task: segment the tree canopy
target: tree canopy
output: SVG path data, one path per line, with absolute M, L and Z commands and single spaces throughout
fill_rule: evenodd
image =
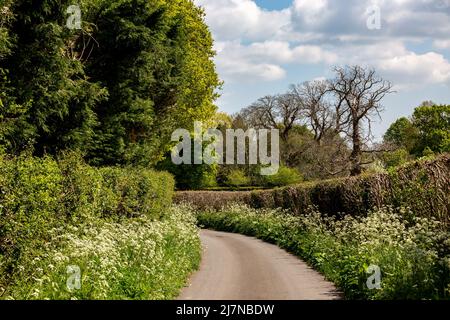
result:
M 385 142 L 392 144 L 397 147 L 404 148 L 411 154 L 417 156 L 421 156 L 431 152 L 437 153 L 450 152 L 450 105 L 439 105 L 427 102 L 416 108 L 411 118 L 401 118 L 394 122 L 387 131 L 384 137 Z
M 388 143 L 390 143 L 398 147 L 403 147 L 410 152 L 413 152 L 417 142 L 418 136 L 418 131 L 412 122 L 407 117 L 402 117 L 396 121 L 391 125 L 387 131 L 384 136 L 384 140 Z
M 434 105 L 432 106 L 423 106 L 416 108 L 413 114 L 413 122 L 419 133 L 419 139 L 417 148 L 417 152 L 422 152 L 427 148 L 431 149 L 434 152 L 450 152 L 450 105 Z
M 153 164 L 160 160 L 169 147 L 171 131 L 179 127 L 191 128 L 194 120 L 209 120 L 217 110 L 214 103 L 220 83 L 212 59 L 214 55 L 212 38 L 204 20 L 203 11 L 188 0 L 85 0 L 80 2 L 82 16 L 81 29 L 72 30 L 66 27 L 67 9 L 72 2 L 48 0 L 37 2 L 28 0 L 4 1 L 1 9 L 10 15 L 2 15 L 0 22 L 0 66 L 1 78 L 0 143 L 9 153 L 17 153 L 31 147 L 36 155 L 48 153 L 53 154 L 66 149 L 77 149 L 84 153 L 90 162 L 97 165 L 114 164 Z

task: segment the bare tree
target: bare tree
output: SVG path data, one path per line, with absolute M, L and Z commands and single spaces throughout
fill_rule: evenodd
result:
M 300 121 L 301 111 L 301 105 L 297 99 L 290 93 L 274 96 L 265 96 L 240 112 L 240 116 L 250 125 L 256 128 L 277 129 L 281 130 L 281 137 L 284 142 L 288 141 L 289 135 L 296 122 Z
M 276 96 L 266 96 L 259 99 L 247 108 L 242 109 L 238 115 L 241 118 L 245 121 L 247 125 L 257 128 L 262 128 L 269 129 L 278 127 L 277 119 L 278 117 L 278 105 Z
M 372 138 L 371 125 L 374 117 L 379 116 L 383 108 L 381 101 L 387 94 L 392 93 L 392 83 L 377 76 L 375 70 L 371 69 L 366 69 L 359 66 L 348 66 L 343 68 L 337 66 L 334 70 L 336 74 L 335 79 L 330 82 L 331 90 L 336 97 L 335 108 L 336 125 L 339 131 L 344 132 L 350 140 L 352 145 L 352 151 L 350 156 L 351 168 L 351 175 L 357 175 L 361 173 L 363 164 L 362 160 L 363 146 Z
M 349 172 L 353 175 L 357 175 L 361 173 L 368 155 L 378 152 L 378 150 L 371 150 L 368 146 L 372 136 L 371 129 L 372 121 L 383 110 L 382 99 L 393 90 L 391 83 L 377 76 L 376 71 L 358 66 L 349 66 L 334 68 L 335 76 L 333 80 L 307 82 L 297 85 L 293 85 L 287 93 L 275 96 L 267 96 L 260 99 L 250 106 L 242 110 L 240 115 L 247 125 L 259 128 L 275 128 L 280 130 L 284 149 L 284 160 L 289 165 L 297 166 L 300 162 L 304 160 L 310 163 L 317 163 L 327 175 L 339 175 Z M 311 136 L 301 130 L 303 124 L 311 131 Z M 307 156 L 310 152 L 322 157 Z
M 281 130 L 281 135 L 282 139 L 286 142 L 289 138 L 289 134 L 293 128 L 295 123 L 299 121 L 301 117 L 302 106 L 302 102 L 295 98 L 295 96 L 288 92 L 277 97 L 279 113 L 281 120 L 282 125 Z
M 312 81 L 310 82 L 305 82 L 301 84 L 291 86 L 291 94 L 298 100 L 297 104 L 302 106 L 301 114 L 306 121 L 308 126 L 312 131 L 314 135 L 314 140 L 320 145 L 324 137 L 330 134 L 332 130 L 335 126 L 334 119 L 335 118 L 331 103 L 326 99 L 330 92 L 330 87 L 327 81 Z

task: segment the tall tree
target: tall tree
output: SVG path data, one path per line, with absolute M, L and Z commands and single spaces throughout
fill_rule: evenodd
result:
M 450 106 L 444 105 L 438 105 L 430 101 L 426 101 L 416 108 L 410 120 L 403 117 L 394 122 L 389 128 L 384 136 L 385 143 L 391 144 L 396 147 L 403 148 L 410 154 L 419 157 L 427 153 L 433 152 L 437 153 L 450 151 Z
M 2 118 L 8 120 L 4 129 L 4 140 L 8 142 L 7 147 L 10 152 L 18 152 L 31 145 L 38 156 L 49 151 L 53 153 L 68 146 L 83 149 L 92 141 L 92 129 L 96 121 L 93 106 L 105 97 L 105 92 L 96 84 L 89 81 L 84 72 L 81 62 L 73 59 L 67 53 L 67 45 L 78 31 L 72 31 L 65 27 L 66 15 L 65 11 L 71 3 L 66 1 L 42 0 L 44 1 L 17 0 L 12 2 L 8 8 L 14 17 L 9 26 L 9 32 L 14 41 L 9 55 L 0 61 L 0 69 L 9 69 L 8 86 L 9 103 L 7 107 L 2 109 Z M 14 106 L 22 106 L 20 111 Z
M 290 133 L 295 125 L 301 118 L 301 113 L 302 107 L 301 103 L 291 92 L 274 96 L 266 96 L 258 100 L 248 107 L 241 110 L 240 115 L 249 126 L 256 128 L 275 129 L 279 129 L 282 141 L 287 143 Z
M 389 144 L 393 144 L 394 146 L 406 149 L 409 153 L 413 153 L 414 148 L 416 147 L 419 136 L 418 130 L 413 123 L 408 118 L 402 117 L 393 123 L 389 128 L 384 136 L 384 141 Z
M 1 0 L 0 3 L 0 59 L 2 59 L 10 53 L 11 43 L 9 31 L 9 24 L 12 19 L 12 13 L 10 7 L 12 0 Z
M 214 103 L 220 83 L 213 62 L 212 38 L 204 21 L 204 12 L 189 0 L 81 0 L 77 3 L 81 8 L 81 25 L 73 30 L 65 25 L 69 17 L 67 10 L 73 3 L 67 0 L 0 0 L 2 14 L 0 21 L 0 144 L 10 152 L 19 152 L 29 146 L 34 148 L 35 154 L 54 153 L 66 148 L 84 151 L 91 162 L 98 165 L 131 163 L 154 164 L 171 147 L 170 134 L 176 127 L 192 128 L 194 120 L 208 120 L 216 110 Z
M 99 164 L 127 163 L 150 164 L 159 161 L 170 144 L 170 135 L 177 127 L 192 128 L 194 120 L 204 121 L 213 116 L 216 109 L 214 102 L 219 81 L 213 63 L 212 38 L 204 22 L 203 12 L 189 0 L 131 0 L 122 0 L 108 1 L 104 0 L 93 21 L 98 29 L 93 35 L 99 45 L 94 51 L 87 63 L 88 74 L 105 86 L 110 93 L 109 101 L 100 104 L 96 109 L 101 125 L 95 130 L 98 143 L 94 145 L 89 155 L 92 162 Z
M 2 63 L 4 59 L 10 55 L 14 40 L 11 36 L 10 30 L 10 26 L 13 16 L 11 9 L 12 0 L 1 0 L 0 3 L 0 79 L 0 151 L 3 151 L 12 145 L 10 139 L 9 139 L 11 131 L 19 126 L 18 120 L 22 112 L 21 107 L 15 103 L 15 99 L 11 94 L 12 89 L 9 82 L 9 71 L 4 63 Z
M 419 133 L 419 140 L 416 151 L 417 155 L 421 155 L 426 148 L 430 149 L 434 152 L 450 152 L 450 105 L 425 105 L 415 109 L 413 116 L 413 122 Z
M 314 140 L 320 145 L 322 141 L 327 135 L 333 134 L 337 134 L 335 124 L 335 114 L 332 109 L 332 105 L 328 99 L 327 99 L 330 92 L 330 87 L 328 81 L 313 81 L 309 82 L 305 82 L 299 85 L 295 85 L 291 86 L 291 94 L 297 99 L 297 105 L 301 105 L 301 113 L 307 124 L 314 134 Z
M 339 67 L 335 68 L 335 77 L 331 82 L 331 89 L 336 97 L 336 112 L 340 121 L 339 125 L 349 138 L 352 146 L 352 152 L 350 156 L 351 168 L 351 175 L 357 175 L 362 172 L 364 144 L 371 139 L 371 124 L 375 116 L 379 116 L 383 108 L 381 102 L 386 95 L 392 92 L 392 83 L 377 76 L 375 70 L 363 68 L 359 66 L 343 67 Z

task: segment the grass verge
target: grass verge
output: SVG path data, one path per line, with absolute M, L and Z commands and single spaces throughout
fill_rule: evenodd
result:
M 93 222 L 85 223 L 79 226 L 67 225 L 52 229 L 45 245 L 38 251 L 22 252 L 22 258 L 13 275 L 8 287 L 3 289 L 2 299 L 143 299 L 147 300 L 172 299 L 176 297 L 191 272 L 198 268 L 201 252 L 201 246 L 193 212 L 186 208 L 175 207 L 170 209 L 161 220 L 153 221 L 144 218 L 128 219 L 118 222 L 108 222 L 100 219 Z
M 424 218 L 415 217 L 413 213 L 406 209 L 385 208 L 372 211 L 365 217 L 326 217 L 313 211 L 303 216 L 294 216 L 285 211 L 275 210 L 257 210 L 237 205 L 233 205 L 219 212 L 210 211 L 198 213 L 198 219 L 201 226 L 222 231 L 234 232 L 252 236 L 274 243 L 301 257 L 332 281 L 343 291 L 347 299 L 450 299 L 450 242 L 448 230 L 444 228 L 442 223 Z M 375 273 L 378 267 L 380 271 L 380 285 L 377 289 Z

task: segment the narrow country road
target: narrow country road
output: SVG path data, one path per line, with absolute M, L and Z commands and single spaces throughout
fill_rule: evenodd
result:
M 189 287 L 184 288 L 179 298 L 181 300 L 324 300 L 341 298 L 333 284 L 325 280 L 323 276 L 310 268 L 301 260 L 274 245 L 269 244 L 256 239 L 240 235 L 206 230 L 201 230 L 201 237 L 204 250 L 200 270 L 191 277 Z

